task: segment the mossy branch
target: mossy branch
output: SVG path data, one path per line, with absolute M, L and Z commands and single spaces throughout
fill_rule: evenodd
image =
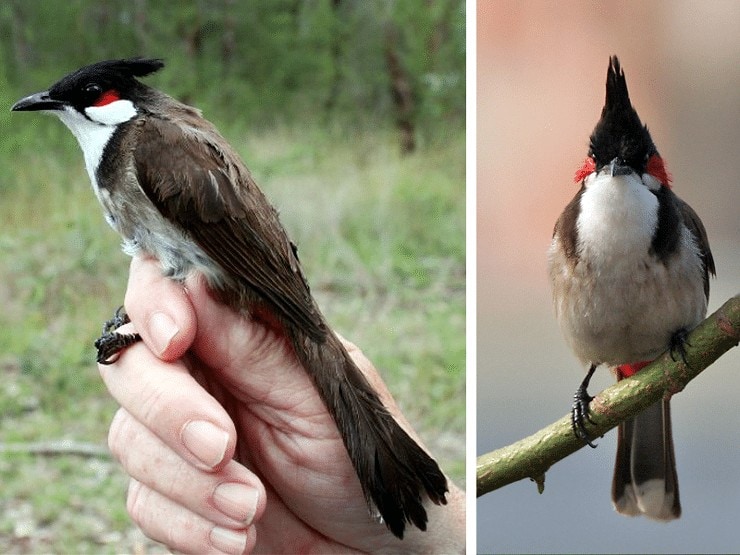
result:
M 598 437 L 664 397 L 669 397 L 683 390 L 688 383 L 729 349 L 737 345 L 740 340 L 740 294 L 730 299 L 689 334 L 686 345 L 686 363 L 678 355 L 674 361 L 669 353 L 665 353 L 633 377 L 623 380 L 599 393 L 590 404 L 590 416 L 594 424 L 586 424 L 591 437 Z M 555 463 L 583 447 L 583 443 L 575 437 L 571 429 L 570 414 L 534 434 L 513 444 L 480 456 L 477 461 L 477 495 L 480 496 L 510 483 L 526 478 L 534 480 L 542 491 L 545 472 Z

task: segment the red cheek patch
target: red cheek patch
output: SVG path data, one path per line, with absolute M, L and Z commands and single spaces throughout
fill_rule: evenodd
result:
M 587 157 L 584 162 L 581 168 L 577 170 L 574 177 L 574 182 L 578 183 L 582 182 L 585 178 L 596 170 L 595 162 L 593 158 Z
M 107 105 L 120 99 L 119 92 L 113 89 L 104 92 L 93 105 L 99 107 Z
M 647 173 L 651 175 L 663 185 L 670 187 L 671 178 L 670 174 L 666 170 L 664 162 L 662 158 L 656 154 L 653 154 L 648 160 L 646 169 Z

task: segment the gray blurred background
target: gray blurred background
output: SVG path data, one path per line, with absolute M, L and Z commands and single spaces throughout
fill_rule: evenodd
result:
M 546 273 L 546 253 L 555 219 L 579 188 L 571 178 L 587 153 L 588 139 L 603 106 L 608 56 L 617 53 L 625 70 L 632 101 L 673 175 L 674 190 L 699 213 L 707 229 L 719 276 L 711 282 L 710 312 L 740 290 L 738 191 L 740 176 L 740 2 L 478 2 L 478 75 L 477 79 L 478 219 L 478 455 L 509 444 L 564 416 L 584 372 L 565 344 L 554 319 Z M 740 350 L 734 349 L 672 400 L 675 445 L 683 513 L 680 520 L 665 524 L 616 514 L 611 507 L 610 488 L 616 437 L 614 430 L 598 441 L 598 449 L 583 449 L 550 469 L 542 496 L 532 482 L 521 481 L 478 499 L 478 552 L 738 552 L 740 548 L 740 413 L 735 402 L 740 394 Z M 614 381 L 606 370 L 599 370 L 590 390 L 594 394 Z

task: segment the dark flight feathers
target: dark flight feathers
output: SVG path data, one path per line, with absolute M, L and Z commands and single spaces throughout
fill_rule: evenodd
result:
M 247 171 L 234 153 L 221 151 L 204 136 L 185 132 L 180 124 L 154 117 L 141 119 L 137 145 L 133 153 L 141 187 L 162 214 L 187 232 L 208 255 L 231 275 L 236 276 L 279 310 L 279 314 L 300 327 L 311 337 L 321 341 L 328 331 L 322 317 L 316 308 L 292 245 L 279 222 L 274 208 L 267 202 Z
M 715 265 L 709 245 L 708 237 L 704 226 L 696 212 L 684 201 L 676 197 L 678 208 L 683 218 L 684 223 L 693 236 L 699 249 L 700 257 L 703 263 L 704 269 L 703 277 L 705 297 L 709 300 L 709 276 L 716 276 L 716 270 Z

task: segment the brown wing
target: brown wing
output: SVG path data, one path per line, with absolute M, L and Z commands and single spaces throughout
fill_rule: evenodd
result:
M 578 250 L 576 227 L 577 221 L 580 211 L 580 201 L 581 197 L 585 191 L 585 187 L 583 184 L 578 192 L 566 206 L 556 222 L 553 232 L 553 238 L 557 235 L 563 247 L 566 258 L 573 264 L 577 263 L 578 255 L 577 248 Z
M 679 211 L 682 215 L 684 223 L 694 237 L 699 248 L 701 257 L 704 267 L 704 290 L 707 300 L 709 299 L 709 275 L 716 275 L 715 265 L 710 248 L 706 231 L 699 217 L 696 213 L 689 205 L 679 198 L 675 197 Z
M 277 212 L 263 195 L 236 154 L 207 121 L 199 118 L 198 128 L 153 117 L 141 119 L 138 139 L 133 154 L 140 185 L 148 197 L 163 215 L 182 229 L 219 265 L 242 286 L 253 292 L 279 312 L 278 316 L 299 326 L 317 340 L 326 336 L 326 325 L 311 296 L 308 285 L 301 271 L 295 248 L 279 221 Z M 185 116 L 196 117 L 192 112 Z

